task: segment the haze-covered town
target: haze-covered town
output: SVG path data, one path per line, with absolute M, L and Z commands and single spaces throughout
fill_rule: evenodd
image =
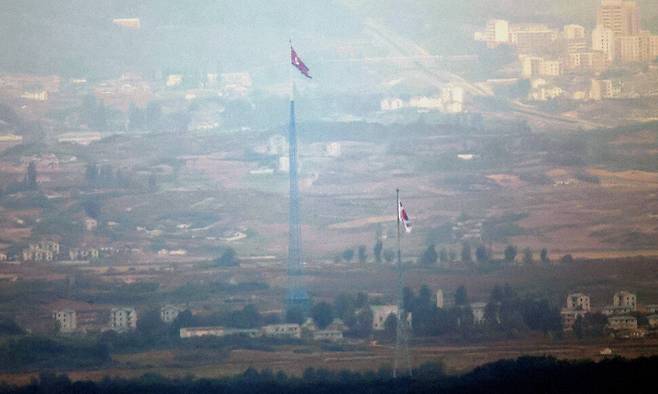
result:
M 658 5 L 655 0 L 519 1 L 514 0 L 424 1 L 233 2 L 27 1 L 6 3 L 0 19 L 4 39 L 0 60 L 0 380 L 6 393 L 49 381 L 44 373 L 65 374 L 70 383 L 156 376 L 163 379 L 248 379 L 252 372 L 294 391 L 314 382 L 391 382 L 402 387 L 435 378 L 445 392 L 497 362 L 544 356 L 556 363 L 657 362 L 658 341 Z M 349 386 L 337 386 L 327 392 L 350 392 Z

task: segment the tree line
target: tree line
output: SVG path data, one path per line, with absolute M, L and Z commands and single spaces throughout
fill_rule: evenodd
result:
M 446 374 L 443 365 L 436 363 L 425 363 L 413 369 L 412 375 L 393 378 L 390 366 L 363 372 L 306 368 L 301 377 L 289 375 L 281 371 L 248 369 L 235 376 L 220 378 L 196 378 L 191 375 L 181 378 L 168 378 L 158 374 L 149 373 L 133 379 L 107 377 L 100 381 L 72 381 L 68 376 L 51 372 L 42 372 L 26 386 L 0 384 L 0 394 L 65 393 L 111 394 L 118 393 L 224 393 L 228 394 L 257 393 L 269 394 L 304 393 L 322 394 L 329 393 L 453 393 L 467 394 L 474 393 L 530 393 L 534 392 L 564 394 L 590 392 L 604 393 L 651 392 L 655 382 L 655 372 L 658 367 L 658 357 L 644 357 L 630 360 L 619 358 L 606 359 L 600 362 L 563 360 L 545 356 L 541 357 L 522 357 L 512 360 L 501 360 L 483 365 L 463 374 Z

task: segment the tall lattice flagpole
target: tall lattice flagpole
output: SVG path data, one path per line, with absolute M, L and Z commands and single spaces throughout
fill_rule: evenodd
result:
M 290 86 L 291 90 L 290 95 L 289 144 L 289 230 L 287 271 L 288 285 L 286 303 L 288 308 L 297 306 L 306 307 L 308 300 L 308 295 L 303 285 L 303 262 L 301 240 L 300 207 L 300 197 L 298 175 L 297 132 L 296 128 L 294 86 L 292 75 L 290 73 Z
M 407 317 L 407 313 L 404 309 L 404 271 L 401 256 L 401 251 L 400 228 L 401 222 L 400 213 L 401 205 L 399 195 L 399 189 L 396 189 L 396 204 L 397 226 L 397 269 L 398 273 L 397 284 L 398 300 L 396 334 L 396 339 L 394 359 L 393 377 L 399 377 L 398 369 L 403 365 L 408 375 L 412 376 L 412 370 L 410 356 L 408 346 L 410 332 Z

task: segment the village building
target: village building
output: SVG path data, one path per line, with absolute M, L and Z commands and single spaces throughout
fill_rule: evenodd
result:
M 77 320 L 76 311 L 71 309 L 64 309 L 53 312 L 53 317 L 56 321 L 58 325 L 59 333 L 74 333 L 77 329 Z
M 566 298 L 565 308 L 560 311 L 562 326 L 564 331 L 572 331 L 575 323 L 578 318 L 584 318 L 591 310 L 590 297 L 584 293 L 570 293 Z
M 601 309 L 601 313 L 607 316 L 619 315 L 623 315 L 628 314 L 634 311 L 631 307 L 625 306 L 620 306 L 606 305 Z
M 179 313 L 183 311 L 183 309 L 174 305 L 166 305 L 161 308 L 160 313 L 161 320 L 166 323 L 171 323 L 178 317 Z
M 589 312 L 591 309 L 590 301 L 590 297 L 582 293 L 572 293 L 567 296 L 566 304 L 566 308 L 572 310 L 584 311 Z
M 95 248 L 70 248 L 68 254 L 70 260 L 75 261 L 94 259 L 99 258 L 100 254 L 99 249 Z
M 137 313 L 135 308 L 129 307 L 117 307 L 111 309 L 110 318 L 110 329 L 120 332 L 131 331 L 137 329 Z
M 298 324 L 275 324 L 263 326 L 261 329 L 263 336 L 271 337 L 296 338 L 301 338 L 301 326 Z
M 212 336 L 223 337 L 225 334 L 225 327 L 183 327 L 185 328 L 180 328 L 179 332 L 180 338 L 188 338 L 208 336 Z
M 561 319 L 562 327 L 565 332 L 573 330 L 575 323 L 578 318 L 583 318 L 587 315 L 587 311 L 583 310 L 578 310 L 563 308 L 560 313 Z
M 631 308 L 632 312 L 637 310 L 637 299 L 636 295 L 627 291 L 622 290 L 614 294 L 613 299 L 613 306 L 616 307 Z
M 484 323 L 485 319 L 485 311 L 487 303 L 483 302 L 476 302 L 470 304 L 471 312 L 472 310 L 473 320 L 474 324 L 478 325 Z
M 319 330 L 314 332 L 313 333 L 313 340 L 320 341 L 328 341 L 337 342 L 343 340 L 343 332 L 338 330 Z
M 637 329 L 638 325 L 637 324 L 637 319 L 632 316 L 612 316 L 608 318 L 608 328 L 612 330 L 632 330 Z
M 59 242 L 53 241 L 41 241 L 43 242 L 29 244 L 28 248 L 24 249 L 21 253 L 22 261 L 47 262 L 54 261 L 60 252 L 60 246 Z
M 374 305 L 370 307 L 373 315 L 372 329 L 376 331 L 380 331 L 385 329 L 385 324 L 386 320 L 390 315 L 397 316 L 398 312 L 398 306 L 390 304 L 388 305 Z

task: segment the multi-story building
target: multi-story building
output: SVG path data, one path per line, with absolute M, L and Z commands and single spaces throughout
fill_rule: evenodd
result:
M 583 52 L 569 53 L 565 66 L 566 69 L 575 71 L 598 72 L 602 71 L 606 68 L 607 62 L 607 56 L 604 52 L 598 51 L 585 51 Z
M 563 329 L 564 331 L 568 331 L 572 330 L 575 323 L 578 318 L 584 318 L 591 309 L 590 298 L 588 295 L 581 293 L 572 293 L 567 296 L 565 307 L 561 311 L 561 317 Z
M 657 35 L 653 35 L 649 37 L 649 60 L 654 61 L 658 60 L 658 37 Z
M 374 305 L 370 307 L 373 315 L 372 328 L 377 331 L 384 330 L 386 320 L 390 315 L 397 316 L 398 312 L 398 305 Z
M 578 318 L 584 318 L 587 314 L 587 312 L 583 310 L 576 310 L 565 308 L 563 308 L 560 313 L 561 317 L 562 326 L 564 331 L 569 331 L 573 330 L 575 323 Z
M 24 249 L 21 254 L 23 262 L 24 261 L 47 262 L 52 261 L 59 255 L 60 250 L 60 246 L 59 242 L 53 241 L 43 241 L 38 243 L 31 243 L 28 248 Z
M 566 48 L 567 52 L 565 53 L 569 54 L 581 52 L 585 52 L 589 50 L 589 46 L 590 44 L 588 39 L 578 39 L 576 40 L 567 40 L 566 43 Z
M 69 309 L 64 309 L 53 312 L 53 317 L 58 324 L 59 332 L 64 333 L 71 333 L 77 331 L 77 324 L 76 311 Z
M 606 54 L 608 62 L 614 61 L 615 57 L 615 32 L 611 29 L 607 28 L 602 25 L 598 25 L 592 32 L 592 49 L 595 51 L 600 51 Z
M 560 76 L 562 72 L 561 62 L 557 60 L 542 60 L 540 68 L 540 74 L 538 75 L 545 76 L 549 76 L 553 77 Z
M 623 85 L 621 81 L 617 80 L 598 80 L 592 79 L 590 87 L 589 98 L 592 100 L 598 100 L 614 98 L 620 97 L 621 95 Z
M 631 36 L 618 36 L 615 41 L 615 57 L 620 63 L 643 62 L 650 62 L 655 60 L 658 55 L 658 36 L 652 35 L 648 32 L 641 32 L 640 34 Z
M 570 40 L 580 40 L 585 39 L 585 30 L 584 26 L 573 24 L 563 26 L 563 35 L 565 39 Z
M 566 308 L 572 310 L 577 310 L 589 312 L 591 309 L 590 301 L 590 297 L 582 293 L 572 293 L 567 296 L 566 303 Z
M 641 41 L 640 36 L 617 36 L 615 40 L 615 59 L 622 63 L 641 62 Z
M 536 76 L 540 74 L 541 66 L 543 58 L 539 57 L 529 56 L 521 57 L 522 75 L 525 78 L 530 78 Z
M 637 310 L 637 299 L 636 295 L 627 291 L 622 290 L 614 294 L 613 299 L 613 307 L 618 307 L 631 308 L 632 312 Z
M 116 331 L 122 332 L 126 331 L 130 331 L 136 329 L 137 325 L 137 313 L 135 308 L 129 307 L 117 307 L 111 309 L 110 318 L 110 328 Z
M 518 24 L 510 26 L 510 43 L 515 46 L 520 54 L 540 54 L 550 49 L 559 36 L 557 30 L 548 28 L 546 25 L 540 24 Z
M 619 0 L 603 0 L 597 12 L 597 24 L 611 30 L 616 34 L 621 35 L 634 35 L 640 33 L 640 19 L 639 8 L 635 1 Z
M 178 316 L 181 311 L 182 313 L 182 308 L 178 307 L 174 305 L 166 305 L 162 307 L 160 312 L 161 320 L 166 323 L 172 323 Z
M 562 68 L 560 60 L 546 60 L 542 57 L 530 56 L 521 56 L 522 70 L 522 76 L 525 78 L 529 78 L 535 76 L 543 76 L 554 77 L 562 75 Z
M 612 316 L 608 318 L 608 328 L 612 330 L 632 330 L 637 329 L 637 319 L 632 316 Z
M 81 260 L 95 259 L 99 258 L 100 254 L 99 249 L 95 248 L 70 248 L 69 251 L 69 258 L 74 261 Z
M 492 19 L 487 22 L 484 32 L 477 32 L 474 37 L 476 41 L 482 41 L 486 42 L 488 47 L 494 48 L 502 44 L 508 43 L 510 39 L 509 32 L 509 21 L 497 19 Z

